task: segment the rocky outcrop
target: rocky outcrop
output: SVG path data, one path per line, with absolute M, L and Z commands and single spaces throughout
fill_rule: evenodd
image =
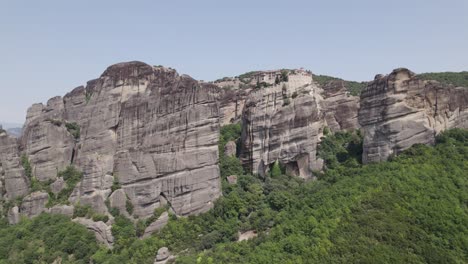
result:
M 82 218 L 76 218 L 72 221 L 78 223 L 85 226 L 88 230 L 92 231 L 95 235 L 97 240 L 105 245 L 109 248 L 112 248 L 114 242 L 114 238 L 111 231 L 111 226 L 107 226 L 104 222 L 100 221 L 99 222 L 95 222 L 90 219 Z
M 34 192 L 29 195 L 25 197 L 24 198 L 21 204 L 20 211 L 21 214 L 30 218 L 38 215 L 45 211 L 47 211 L 46 205 L 48 201 L 49 196 L 47 193 L 43 192 Z
M 97 213 L 107 213 L 105 202 L 112 192 L 111 187 L 116 181 L 120 184 L 125 195 L 134 206 L 134 215 L 140 217 L 150 216 L 163 200 L 168 202 L 176 214 L 181 215 L 195 214 L 208 210 L 220 193 L 219 170 L 217 164 L 218 151 L 219 109 L 218 103 L 219 89 L 212 84 L 200 83 L 185 74 L 181 76 L 174 70 L 162 67 L 154 67 L 140 62 L 119 63 L 110 67 L 97 79 L 88 82 L 86 86 L 79 86 L 65 96 L 51 99 L 46 106 L 39 104 L 34 105 L 29 109 L 23 135 L 21 139 L 21 147 L 28 156 L 33 168 L 33 175 L 42 182 L 57 178 L 57 173 L 71 164 L 83 171 L 83 178 L 73 192 L 69 200 L 73 203 L 90 204 Z
M 240 81 L 236 80 L 233 85 L 224 85 L 224 87 L 222 83 L 216 83 L 221 87 L 220 91 L 219 102 L 220 111 L 219 109 L 220 119 L 220 124 L 223 125 L 240 122 L 242 116 L 242 112 L 246 101 L 249 95 L 252 90 L 249 86 L 247 87 L 240 87 Z
M 231 156 L 236 156 L 236 152 L 237 146 L 235 142 L 234 141 L 230 141 L 228 142 L 227 142 L 224 148 L 224 155 L 228 157 Z
M 49 100 L 48 104 L 42 108 L 41 113 L 29 113 L 28 116 L 37 116 L 37 118 L 29 119 L 26 124 L 21 141 L 21 145 L 32 166 L 33 175 L 40 181 L 54 180 L 57 176 L 57 172 L 63 170 L 71 164 L 74 148 L 74 139 L 67 129 L 65 121 L 63 121 L 63 102 L 61 97 L 56 97 Z M 40 108 L 32 107 L 29 112 L 38 110 Z
M 169 250 L 167 247 L 163 247 L 158 250 L 157 255 L 154 261 L 154 264 L 164 264 L 168 262 L 170 260 L 174 258 L 175 257 L 171 255 Z
M 359 96 L 352 96 L 347 89 L 343 80 L 331 80 L 322 86 L 323 90 L 322 96 L 324 99 L 321 103 L 322 107 L 322 111 L 325 115 L 325 125 L 333 132 L 344 130 L 351 130 L 358 129 L 360 126 L 358 121 L 359 101 L 360 100 Z
M 264 89 L 260 89 L 250 94 L 244 109 L 242 119 L 242 141 L 241 160 L 249 171 L 263 175 L 268 171 L 270 166 L 277 160 L 289 169 L 289 171 L 303 178 L 311 178 L 313 170 L 321 170 L 321 161 L 317 159 L 316 154 L 317 143 L 320 139 L 324 123 L 320 108 L 321 97 L 319 88 L 312 81 L 312 76 L 307 74 L 293 79 L 294 81 L 285 82 Z
M 20 212 L 19 211 L 19 207 L 17 206 L 13 206 L 15 207 L 10 208 L 8 212 L 7 219 L 8 217 L 8 222 L 11 224 L 16 224 L 20 222 L 21 218 Z
M 406 69 L 395 69 L 391 74 L 385 76 L 379 75 L 367 87 L 361 94 L 361 107 L 359 113 L 359 121 L 364 130 L 363 157 L 363 163 L 376 162 L 385 160 L 390 156 L 398 153 L 417 143 L 426 144 L 434 143 L 435 135 L 446 129 L 455 127 L 468 128 L 468 89 L 460 87 L 455 87 L 444 85 L 435 81 L 427 81 L 419 79 L 414 73 Z
M 127 198 L 124 190 L 123 189 L 119 189 L 117 190 L 116 190 L 111 194 L 109 198 L 110 206 L 111 208 L 115 208 L 119 209 L 120 213 L 124 213 L 126 212 L 126 208 Z
M 16 139 L 8 135 L 4 132 L 0 132 L 0 181 L 2 182 L 0 190 L 4 199 L 9 199 L 9 200 L 26 195 L 29 191 L 29 181 L 25 175 L 24 170 L 21 164 L 21 160 L 19 152 L 19 147 Z
M 49 213 L 54 214 L 59 214 L 67 216 L 71 218 L 72 216 L 73 218 L 74 208 L 75 207 L 68 205 L 56 205 L 54 206 L 48 210 Z
M 169 220 L 169 216 L 168 212 L 164 212 L 153 222 L 145 229 L 143 236 L 143 238 L 149 237 L 152 234 L 160 230 L 167 224 Z
M 50 186 L 51 192 L 55 194 L 56 195 L 60 193 L 66 186 L 66 182 L 64 181 L 63 177 L 58 177 Z

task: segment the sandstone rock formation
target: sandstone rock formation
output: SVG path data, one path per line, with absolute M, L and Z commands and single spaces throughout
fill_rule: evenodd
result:
M 56 205 L 54 206 L 48 210 L 49 213 L 54 214 L 59 214 L 67 216 L 71 218 L 72 217 L 73 217 L 74 210 L 74 206 L 66 205 Z
M 216 84 L 219 88 L 219 105 L 220 125 L 225 125 L 239 122 L 242 115 L 242 111 L 244 107 L 245 101 L 252 89 L 249 87 L 240 88 L 237 81 L 237 86 L 226 85 L 228 86 L 217 83 Z
M 97 222 L 92 221 L 91 219 L 81 218 L 74 218 L 73 221 L 80 224 L 85 226 L 88 230 L 92 231 L 95 235 L 97 240 L 102 243 L 106 245 L 108 248 L 112 248 L 114 240 L 114 238 L 111 231 L 111 226 L 106 225 L 105 223 L 101 221 Z
M 29 181 L 25 175 L 24 170 L 21 164 L 21 160 L 19 151 L 19 147 L 16 139 L 8 135 L 4 132 L 0 132 L 0 181 L 2 182 L 0 190 L 4 199 L 14 199 L 26 195 L 29 191 Z
M 203 212 L 209 209 L 214 201 L 220 194 L 219 171 L 217 164 L 218 150 L 219 108 L 218 103 L 219 89 L 212 84 L 200 83 L 185 74 L 181 76 L 174 70 L 162 67 L 155 67 L 139 62 L 130 62 L 112 65 L 97 79 L 88 82 L 86 87 L 81 86 L 64 96 L 50 99 L 47 105 L 35 104 L 28 111 L 24 132 L 21 141 L 21 148 L 28 157 L 33 168 L 33 175 L 42 182 L 56 179 L 57 173 L 72 164 L 84 173 L 83 179 L 76 187 L 69 200 L 73 203 L 90 204 L 97 213 L 107 213 L 105 201 L 112 192 L 111 187 L 116 182 L 120 184 L 125 195 L 135 207 L 134 216 L 143 217 L 151 215 L 155 208 L 159 207 L 162 200 L 166 201 L 179 216 Z M 27 194 L 27 187 L 15 183 L 16 192 L 10 191 L 12 196 Z M 9 173 L 9 177 L 18 181 L 23 180 L 20 167 L 17 174 Z M 3 149 L 8 144 L 0 144 Z M 7 188 L 13 184 L 6 182 Z
M 170 260 L 174 258 L 170 253 L 167 247 L 163 247 L 158 250 L 157 255 L 154 262 L 156 264 L 164 264 L 168 262 Z
M 269 166 L 277 160 L 297 175 L 303 178 L 312 178 L 312 170 L 321 170 L 321 163 L 316 156 L 316 149 L 323 127 L 323 118 L 320 110 L 321 90 L 313 83 L 311 74 L 303 73 L 293 78 L 291 74 L 288 82 L 284 82 L 274 86 L 252 92 L 246 102 L 242 118 L 242 142 L 241 159 L 249 171 L 263 175 L 269 170 Z
M 434 143 L 435 135 L 446 129 L 455 127 L 468 128 L 468 89 L 460 87 L 455 87 L 444 85 L 435 81 L 427 81 L 421 80 L 411 71 L 402 68 L 394 70 L 391 74 L 385 76 L 379 75 L 367 87 L 361 94 L 361 107 L 359 113 L 359 121 L 363 128 L 364 133 L 363 158 L 364 163 L 374 162 L 386 160 L 391 155 L 396 154 L 416 143 L 429 144 Z
M 8 212 L 8 216 L 7 216 L 9 224 L 16 224 L 20 222 L 21 218 L 20 212 L 19 211 L 19 207 L 17 206 L 15 206 L 11 208 L 10 209 Z
M 48 201 L 49 196 L 47 193 L 43 192 L 34 192 L 23 198 L 23 200 L 21 204 L 20 211 L 21 214 L 31 218 L 40 214 L 45 211 L 46 211 L 46 205 Z
M 158 218 L 158 219 L 153 222 L 146 228 L 144 232 L 143 237 L 144 238 L 148 237 L 155 232 L 159 231 L 160 230 L 168 223 L 169 219 L 169 215 L 167 212 L 163 212 Z
M 234 141 L 230 141 L 225 144 L 224 152 L 225 156 L 236 156 L 236 151 L 237 147 L 235 142 Z
M 322 102 L 322 111 L 325 115 L 326 126 L 333 132 L 344 130 L 351 130 L 358 129 L 360 126 L 358 120 L 359 100 L 361 99 L 357 96 L 352 96 L 348 91 L 343 80 L 331 80 L 322 86 L 323 90 L 322 96 L 324 99 Z

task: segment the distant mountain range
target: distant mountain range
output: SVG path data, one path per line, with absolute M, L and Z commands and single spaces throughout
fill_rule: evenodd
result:
M 0 127 L 2 127 L 6 132 L 12 136 L 17 137 L 21 136 L 23 124 L 18 123 L 6 122 L 0 121 Z

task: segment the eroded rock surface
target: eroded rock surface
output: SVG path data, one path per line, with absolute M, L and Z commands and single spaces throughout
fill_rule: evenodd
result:
M 385 76 L 379 75 L 367 87 L 361 94 L 361 107 L 359 113 L 359 121 L 364 130 L 363 163 L 383 161 L 393 154 L 397 154 L 402 151 L 417 143 L 426 144 L 434 144 L 435 136 L 443 130 L 455 127 L 468 128 L 468 88 L 447 86 L 435 81 L 425 81 L 416 77 L 414 73 L 406 69 L 395 69 L 391 74 Z
M 97 222 L 92 221 L 91 219 L 83 218 L 74 218 L 73 221 L 80 224 L 85 226 L 88 230 L 92 231 L 95 235 L 97 240 L 102 243 L 106 245 L 108 248 L 112 248 L 114 240 L 114 238 L 111 231 L 111 226 L 106 225 L 105 223 L 101 221 Z
M 217 164 L 218 151 L 219 109 L 218 103 L 219 88 L 211 84 L 201 83 L 186 75 L 180 75 L 174 70 L 162 67 L 155 67 L 139 62 L 128 62 L 111 66 L 97 79 L 88 82 L 86 86 L 79 86 L 63 97 L 52 98 L 46 105 L 38 104 L 32 106 L 28 112 L 24 133 L 21 139 L 21 146 L 31 163 L 34 176 L 42 182 L 56 179 L 57 173 L 72 164 L 84 173 L 83 178 L 73 192 L 69 200 L 73 203 L 90 204 L 97 213 L 107 213 L 105 202 L 111 193 L 114 182 L 118 182 L 126 196 L 134 206 L 134 215 L 140 217 L 150 216 L 161 203 L 161 199 L 166 201 L 178 215 L 196 214 L 208 210 L 220 193 L 219 170 Z
M 2 187 L 0 190 L 3 194 L 3 198 L 8 200 L 14 199 L 18 197 L 25 196 L 29 191 L 29 181 L 25 175 L 24 170 L 21 164 L 21 160 L 19 151 L 19 147 L 16 139 L 10 136 L 5 132 L 0 132 L 0 179 L 2 182 Z
M 358 121 L 359 101 L 360 100 L 359 96 L 352 96 L 347 89 L 343 80 L 332 80 L 322 86 L 323 90 L 322 95 L 324 99 L 322 102 L 322 110 L 325 115 L 326 126 L 333 132 L 344 130 L 351 130 L 358 129 L 360 126 Z
M 46 205 L 48 201 L 49 196 L 47 193 L 43 192 L 34 192 L 23 198 L 23 200 L 21 204 L 20 211 L 21 214 L 31 218 L 32 217 L 36 216 L 47 210 Z
M 236 156 L 236 151 L 237 147 L 235 142 L 234 141 L 230 141 L 226 143 L 224 150 L 224 155 L 229 157 L 230 156 Z
M 303 178 L 312 178 L 312 170 L 321 170 L 321 163 L 316 156 L 316 149 L 324 124 L 320 107 L 321 97 L 319 88 L 312 81 L 312 75 L 308 73 L 302 73 L 294 77 L 290 75 L 288 81 L 264 89 L 260 89 L 250 94 L 245 106 L 242 118 L 242 149 L 241 158 L 244 164 L 251 172 L 263 175 L 268 171 L 271 164 L 278 160 L 282 164 L 287 167 L 291 167 L 290 171 Z
M 69 205 L 56 205 L 54 206 L 48 210 L 49 213 L 54 214 L 59 214 L 64 215 L 69 217 L 73 217 L 74 209 L 74 207 Z
M 163 212 L 158 218 L 158 219 L 153 222 L 146 228 L 144 232 L 143 237 L 144 238 L 148 237 L 155 232 L 159 231 L 160 230 L 167 224 L 169 220 L 169 216 L 168 212 Z

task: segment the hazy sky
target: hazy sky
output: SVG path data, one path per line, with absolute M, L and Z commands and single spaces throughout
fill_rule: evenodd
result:
M 225 76 L 234 76 L 249 70 L 304 67 L 318 74 L 332 75 L 352 80 L 370 80 L 378 73 L 388 73 L 394 68 L 405 66 L 416 72 L 468 70 L 468 0 L 403 0 L 381 1 L 377 0 L 321 1 L 253 1 L 205 1 L 201 0 L 175 1 L 110 1 L 96 0 L 90 1 L 0 0 L 0 120 L 5 121 L 23 122 L 27 108 L 34 102 L 46 102 L 48 98 L 65 93 L 91 79 L 98 77 L 108 65 L 123 61 L 140 60 L 153 65 L 163 65 L 172 67 L 197 79 L 212 80 Z

